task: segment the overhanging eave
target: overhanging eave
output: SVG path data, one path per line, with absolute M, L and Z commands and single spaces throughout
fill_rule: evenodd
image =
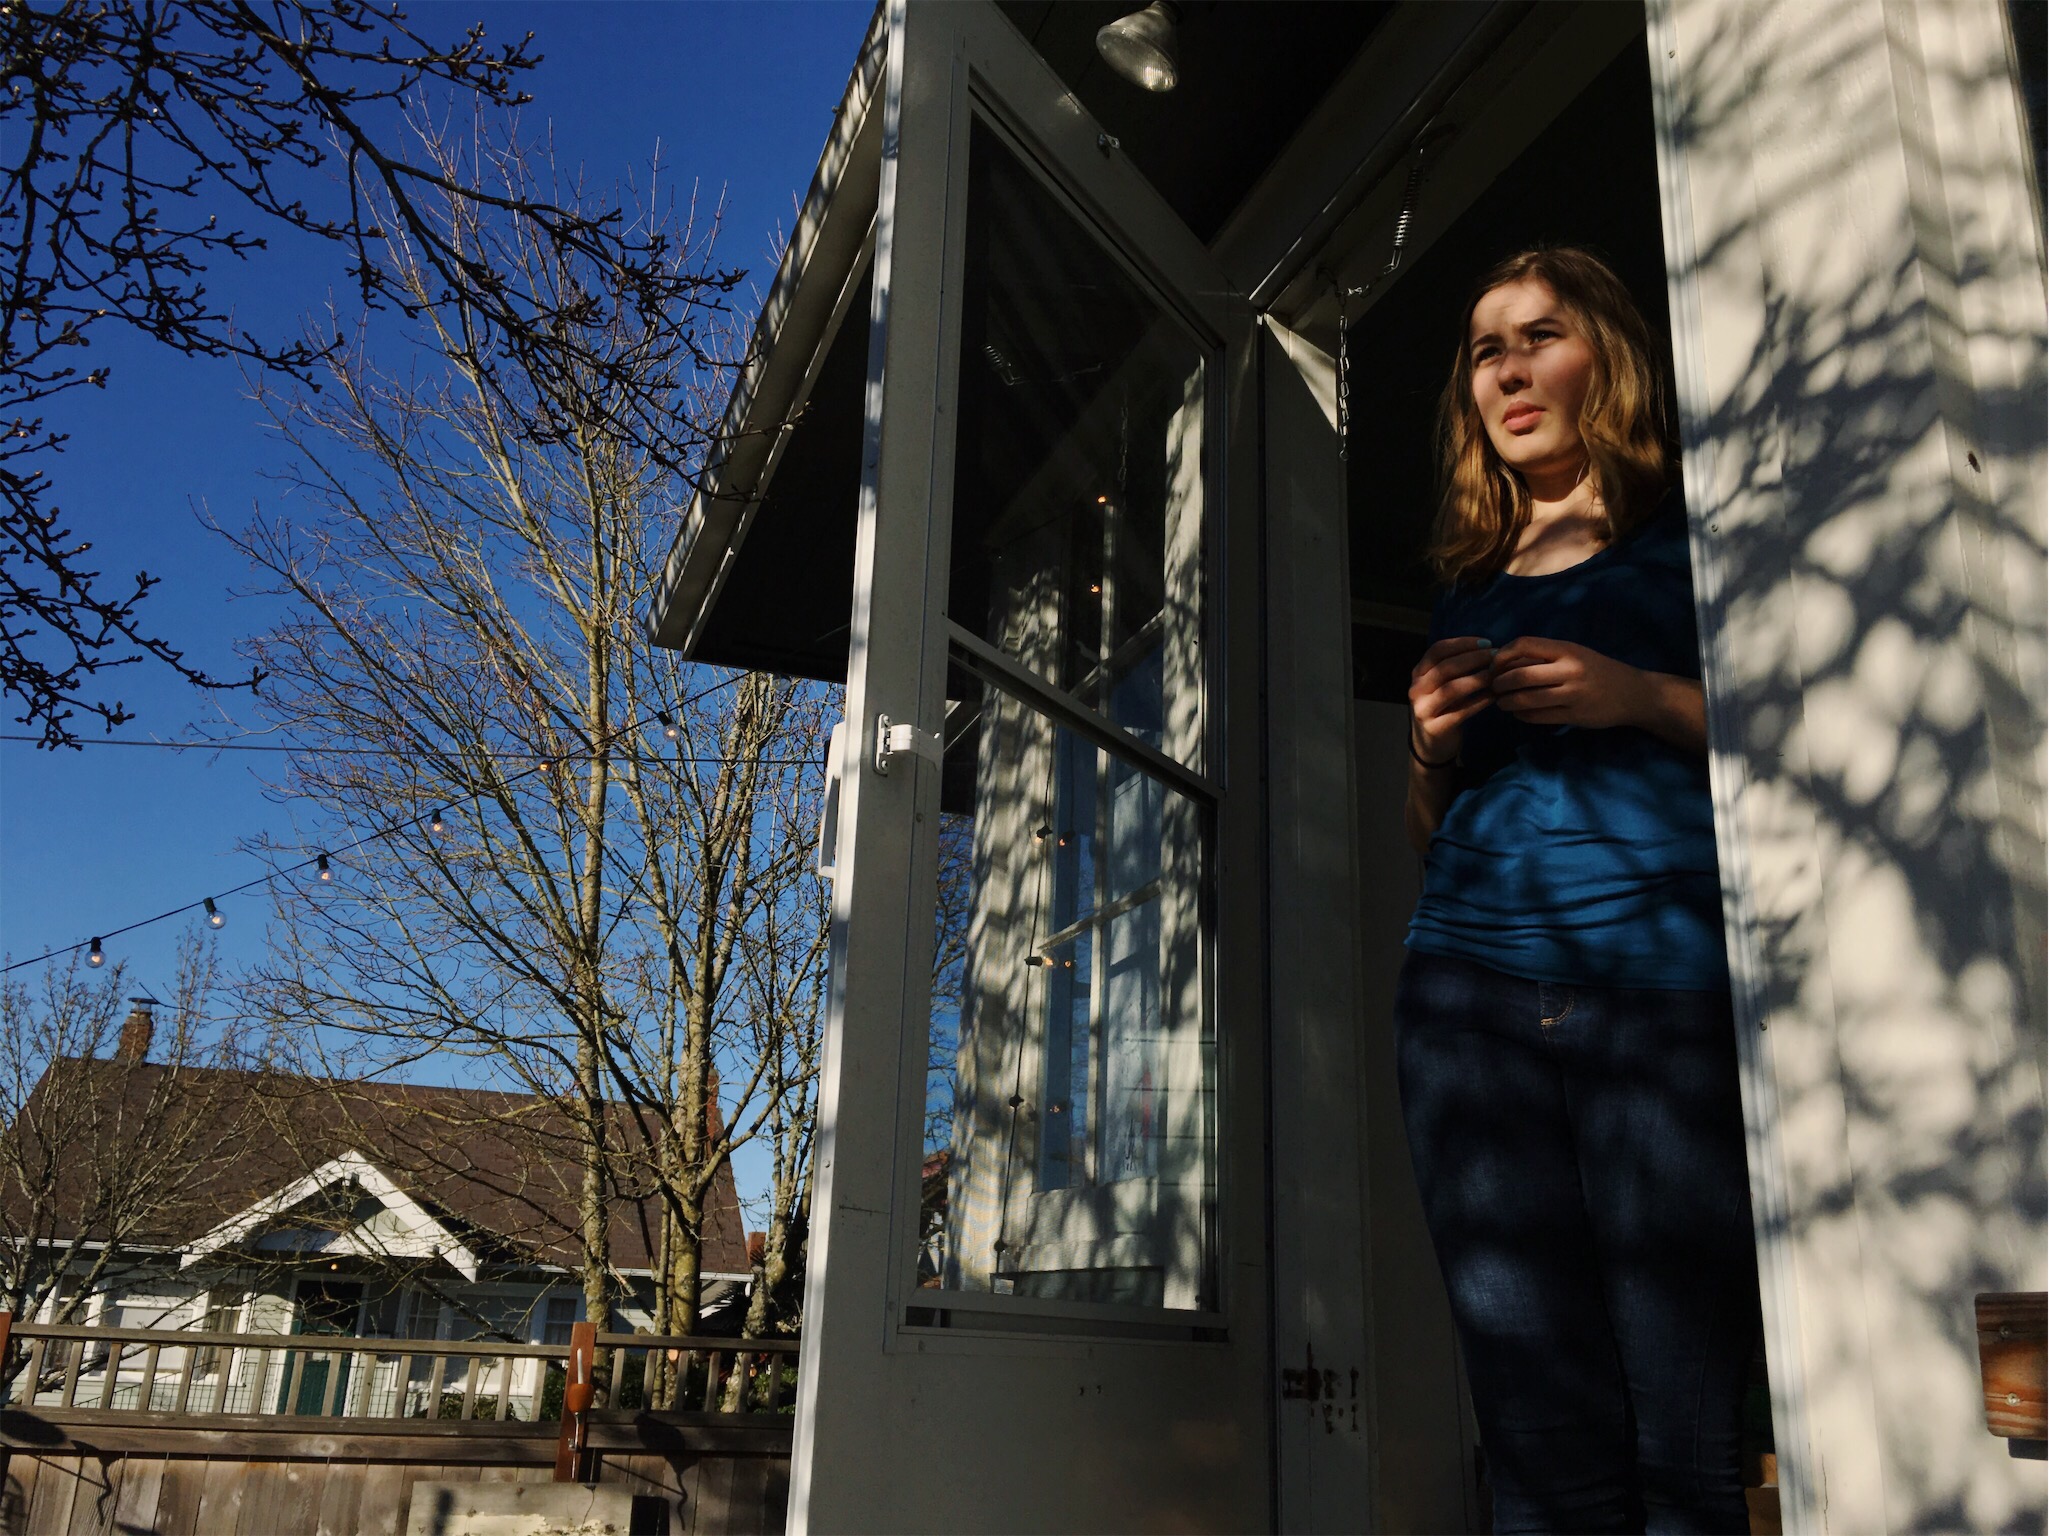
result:
M 878 94 L 887 39 L 885 10 L 878 7 L 834 121 L 832 130 L 755 329 L 749 357 L 729 398 L 714 451 L 669 556 L 658 593 L 644 624 L 649 638 L 656 645 L 690 654 L 772 476 L 837 330 L 861 284 L 879 188 L 882 124 Z

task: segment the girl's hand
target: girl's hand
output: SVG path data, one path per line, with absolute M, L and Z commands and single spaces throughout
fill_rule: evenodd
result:
M 1534 725 L 1565 725 L 1596 729 L 1627 725 L 1650 726 L 1656 703 L 1650 674 L 1580 645 L 1539 637 L 1519 637 L 1501 649 L 1495 660 L 1493 687 L 1495 702 L 1513 717 Z
M 1430 646 L 1413 670 L 1408 696 L 1411 715 L 1411 746 L 1416 755 L 1432 765 L 1449 764 L 1460 752 L 1463 722 L 1495 701 L 1489 678 L 1497 654 L 1490 642 L 1480 636 L 1447 638 Z

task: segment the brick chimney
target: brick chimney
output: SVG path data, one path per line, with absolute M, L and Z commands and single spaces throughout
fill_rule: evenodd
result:
M 115 1054 L 115 1060 L 132 1065 L 146 1061 L 153 1039 L 155 1000 L 146 996 L 130 998 L 132 1008 L 122 1028 Z

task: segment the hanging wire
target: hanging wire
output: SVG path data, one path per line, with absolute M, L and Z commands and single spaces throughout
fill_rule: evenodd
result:
M 1335 284 L 1339 308 L 1338 324 L 1337 393 L 1339 462 L 1348 462 L 1350 410 L 1348 329 L 1351 300 L 1364 297 L 1399 269 L 1413 222 L 1417 202 L 1425 177 L 1426 156 L 1454 130 L 1432 118 L 1419 130 L 1408 151 L 1409 165 L 1386 265 L 1363 284 L 1351 285 Z
M 54 948 L 36 956 L 0 966 L 0 975 L 87 949 L 100 953 L 106 941 L 190 912 L 204 911 L 215 928 L 226 922 L 215 903 L 323 864 L 329 857 L 361 849 L 414 828 L 445 823 L 445 810 L 439 808 L 421 815 L 396 819 L 376 830 L 240 884 L 182 904 L 124 926 L 105 930 L 86 941 Z M 572 758 L 589 759 L 609 750 L 610 741 L 637 731 L 665 724 L 684 710 L 745 678 L 744 672 L 718 682 L 682 701 L 673 712 L 657 711 L 643 719 L 625 724 L 606 734 L 598 744 L 584 751 L 542 756 L 529 767 L 504 778 L 505 787 L 565 764 Z M 237 750 L 233 744 L 112 741 L 103 744 L 173 747 L 183 750 Z M 251 744 L 238 749 L 312 752 L 320 749 Z M 756 761 L 744 758 L 720 757 L 682 759 L 691 762 Z M 777 764 L 802 765 L 816 761 L 809 758 L 774 759 Z
M 82 747 L 124 747 L 179 751 L 293 753 L 332 758 L 357 757 L 417 757 L 417 752 L 405 748 L 348 747 L 343 748 L 308 745 L 209 741 L 164 741 L 116 738 L 87 738 L 76 744 Z M 704 765 L 741 761 L 778 765 L 795 765 L 813 762 L 813 758 L 743 758 L 727 755 L 678 757 L 672 754 L 635 754 L 614 750 L 608 755 L 645 762 L 680 762 Z M 494 752 L 482 754 L 485 760 L 495 762 L 527 762 L 546 766 L 561 755 L 536 752 Z M 44 737 L 24 734 L 0 734 L 0 742 L 41 743 Z M 659 712 L 641 725 L 662 724 L 664 737 L 675 741 L 665 720 L 668 712 Z

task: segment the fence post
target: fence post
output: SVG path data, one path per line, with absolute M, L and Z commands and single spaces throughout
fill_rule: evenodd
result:
M 589 1321 L 572 1324 L 569 1355 L 566 1364 L 561 1423 L 553 1481 L 574 1482 L 580 1480 L 587 1433 L 587 1418 L 593 1396 L 592 1382 L 595 1351 L 595 1325 Z

